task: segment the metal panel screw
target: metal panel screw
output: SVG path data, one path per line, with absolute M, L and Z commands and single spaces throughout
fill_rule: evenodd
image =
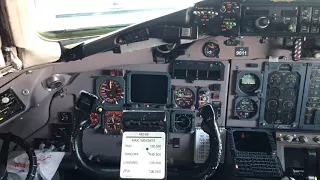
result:
M 23 89 L 22 92 L 22 94 L 26 96 L 27 95 L 29 95 L 30 91 L 27 89 Z

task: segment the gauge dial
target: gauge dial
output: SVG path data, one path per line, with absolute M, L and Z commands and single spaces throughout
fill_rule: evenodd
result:
M 296 73 L 290 73 L 286 75 L 285 84 L 290 85 L 295 85 L 297 83 L 298 79 L 298 74 Z
M 287 88 L 289 89 L 286 89 L 284 95 L 285 93 L 285 98 L 288 99 L 296 98 L 295 97 L 295 90 L 291 88 Z
M 204 44 L 203 49 L 203 54 L 207 57 L 219 57 L 220 49 L 219 45 L 213 42 L 208 42 Z
M 294 103 L 292 101 L 288 100 L 283 103 L 283 108 L 286 109 L 290 109 L 294 108 Z
M 292 113 L 288 112 L 284 112 L 283 114 L 282 112 L 281 119 L 281 123 L 284 124 L 292 124 L 294 121 Z
M 192 128 L 192 123 L 193 119 L 192 115 L 184 114 L 176 114 L 175 117 L 175 122 L 174 124 L 176 129 L 180 131 L 190 132 Z
M 122 112 L 120 111 L 107 111 L 105 114 L 105 121 L 104 125 L 105 133 L 118 134 L 120 134 L 122 131 Z
M 187 88 L 180 88 L 174 92 L 174 100 L 177 106 L 184 108 L 188 108 L 194 105 L 195 99 L 195 95 L 193 91 L 191 89 Z
M 258 110 L 257 103 L 251 99 L 245 98 L 238 102 L 236 106 L 236 112 L 238 116 L 242 119 L 248 119 L 253 117 L 257 114 Z
M 280 85 L 282 81 L 282 74 L 281 74 L 277 72 L 273 73 L 272 72 L 269 76 L 269 80 L 268 80 L 270 85 Z
M 280 95 L 280 89 L 279 89 L 275 87 L 271 88 L 268 90 L 268 95 L 271 97 L 279 97 Z
M 99 115 L 96 113 L 91 113 L 90 116 L 91 126 L 94 127 L 98 125 L 100 120 Z
M 254 74 L 246 74 L 242 76 L 239 83 L 239 87 L 242 92 L 247 93 L 252 93 L 259 89 L 260 85 L 260 81 L 258 77 Z
M 278 101 L 274 100 L 269 100 L 267 104 L 267 107 L 270 109 L 277 109 L 279 106 Z
M 265 119 L 268 124 L 272 124 L 276 121 L 278 116 L 277 112 L 273 111 L 268 111 L 270 112 L 266 112 Z
M 123 89 L 119 82 L 118 82 L 114 80 L 105 80 L 100 86 L 99 94 L 101 99 L 102 99 L 108 103 L 113 104 L 118 104 L 118 103 L 123 97 Z

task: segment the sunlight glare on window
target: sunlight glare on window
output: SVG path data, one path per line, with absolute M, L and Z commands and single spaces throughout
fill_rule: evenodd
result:
M 38 30 L 42 32 L 59 31 L 106 27 L 121 27 L 136 23 L 137 23 L 152 19 L 190 6 L 200 0 L 162 0 L 158 1 L 146 0 L 76 0 L 35 0 Z

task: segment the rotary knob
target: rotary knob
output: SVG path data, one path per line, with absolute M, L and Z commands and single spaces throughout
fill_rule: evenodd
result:
M 223 5 L 220 9 L 221 14 L 222 13 L 226 12 L 226 10 L 227 10 L 225 6 Z
M 282 137 L 277 137 L 277 141 L 284 141 L 284 138 Z
M 304 11 L 303 13 L 302 11 L 302 16 L 306 18 L 310 17 L 309 16 L 309 12 L 308 11 Z
M 314 143 L 315 142 L 319 144 L 320 144 L 320 136 L 315 136 L 317 137 L 314 137 L 313 141 L 314 139 Z
M 285 137 L 284 135 L 284 140 L 287 142 L 293 142 L 291 141 L 295 138 L 291 135 L 286 135 Z
M 303 143 L 307 143 L 308 142 L 308 138 L 304 136 L 300 136 L 299 139 L 300 142 Z
M 268 27 L 270 23 L 270 20 L 266 17 L 261 17 L 257 19 L 255 23 L 256 27 L 258 27 L 260 29 L 264 29 Z

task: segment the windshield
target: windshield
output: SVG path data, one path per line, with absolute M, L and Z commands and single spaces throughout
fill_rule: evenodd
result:
M 162 0 L 158 1 L 142 0 L 110 0 L 112 1 L 104 0 L 35 0 L 35 5 L 37 13 L 38 30 L 41 35 L 48 36 L 55 36 L 51 38 L 68 38 L 72 36 L 85 36 L 103 34 L 107 33 L 122 27 L 152 19 L 190 6 L 200 0 Z M 70 32 L 74 32 L 71 35 Z

